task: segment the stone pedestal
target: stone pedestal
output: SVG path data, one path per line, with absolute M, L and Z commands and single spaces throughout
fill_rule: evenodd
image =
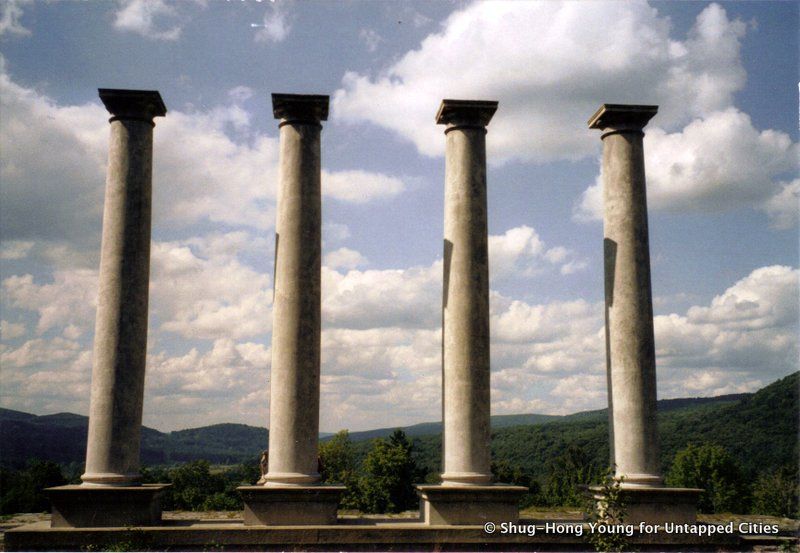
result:
M 470 485 L 452 485 L 448 486 L 434 485 L 418 485 L 417 489 L 421 500 L 420 508 L 422 521 L 427 525 L 481 525 L 487 522 L 516 522 L 519 518 L 519 502 L 523 494 L 527 491 L 526 487 L 497 484 L 484 486 Z
M 652 524 L 674 523 L 678 524 L 689 523 L 697 523 L 697 504 L 699 497 L 703 490 L 690 488 L 648 487 L 640 487 L 638 488 L 621 488 L 620 493 L 620 499 L 625 505 L 625 523 L 637 525 L 641 522 Z M 593 487 L 589 490 L 594 494 L 594 498 L 599 502 L 603 501 L 602 488 Z
M 139 460 L 147 337 L 151 221 L 151 197 L 153 118 L 167 114 L 159 92 L 109 89 L 99 89 L 99 96 L 112 116 L 105 196 L 90 406 L 85 473 L 81 477 L 85 485 L 131 486 L 139 481 Z
M 343 486 L 314 485 L 316 486 L 273 487 L 259 486 L 245 486 L 237 488 L 244 501 L 244 524 L 249 526 L 258 525 L 284 526 L 291 525 L 332 525 L 337 523 L 337 511 L 341 496 L 347 488 Z
M 101 486 L 69 485 L 44 489 L 52 504 L 51 527 L 57 528 L 70 527 L 78 528 L 155 526 L 161 523 L 162 510 L 160 500 L 162 493 L 170 484 L 146 484 L 138 486 Z

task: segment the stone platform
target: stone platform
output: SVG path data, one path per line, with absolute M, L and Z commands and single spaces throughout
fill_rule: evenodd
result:
M 161 524 L 162 513 L 160 498 L 163 491 L 172 484 L 147 484 L 139 486 L 101 486 L 67 485 L 44 489 L 52 503 L 52 527 L 96 527 L 141 526 L 155 526 Z
M 585 523 L 563 522 L 563 532 L 547 531 L 543 521 L 522 520 L 518 523 L 525 531 L 518 533 L 502 533 L 499 520 L 495 532 L 490 534 L 480 525 L 449 526 L 445 525 L 425 525 L 421 520 L 405 519 L 340 519 L 338 524 L 325 526 L 245 526 L 242 519 L 200 521 L 196 520 L 170 521 L 161 526 L 137 528 L 53 528 L 45 521 L 13 529 L 5 534 L 5 551 L 73 551 L 100 550 L 123 546 L 128 550 L 145 551 L 438 551 L 591 551 L 592 547 L 586 540 L 589 528 Z M 712 538 L 681 534 L 663 535 L 634 535 L 628 539 L 632 549 L 642 551 L 743 551 L 753 547 L 737 534 L 716 536 Z
M 526 487 L 497 484 L 480 486 L 474 485 L 416 485 L 420 500 L 421 517 L 426 525 L 481 525 L 487 522 L 500 521 L 517 522 L 519 518 L 519 502 L 523 494 L 528 491 Z
M 242 486 L 237 488 L 244 502 L 244 524 L 249 526 L 253 525 L 282 526 L 332 525 L 337 523 L 337 509 L 342 495 L 346 490 L 346 486 L 324 485 L 313 486 L 270 487 L 262 486 Z

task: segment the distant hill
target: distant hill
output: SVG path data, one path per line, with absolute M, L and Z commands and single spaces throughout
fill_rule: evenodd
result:
M 677 451 L 689 443 L 713 442 L 723 446 L 734 454 L 748 473 L 793 462 L 798 458 L 798 372 L 751 394 L 739 394 L 714 397 L 662 400 L 658 402 L 662 463 L 666 469 Z M 547 473 L 549 464 L 571 445 L 579 446 L 602 467 L 608 464 L 608 431 L 607 410 L 603 409 L 562 416 L 531 414 L 492 416 L 493 459 L 510 461 L 540 478 Z M 268 443 L 268 429 L 238 424 L 219 424 L 210 426 L 165 433 L 146 427 L 142 429 L 142 465 L 164 465 L 202 459 L 218 464 L 255 463 L 261 451 Z M 0 408 L 0 465 L 15 468 L 23 466 L 29 458 L 49 459 L 64 464 L 84 462 L 88 418 L 69 413 L 41 416 Z M 419 463 L 433 471 L 440 471 L 441 422 L 428 422 L 401 428 L 414 440 Z M 372 439 L 390 435 L 397 428 L 383 428 L 349 434 L 360 455 L 365 454 Z
M 724 447 L 737 459 L 748 477 L 786 465 L 796 466 L 800 453 L 798 442 L 798 399 L 800 383 L 800 373 L 795 373 L 773 383 L 753 394 L 740 394 L 706 398 L 663 400 L 658 402 L 658 412 L 662 470 L 667 470 L 677 452 L 689 444 L 713 443 Z M 550 464 L 572 446 L 578 446 L 595 466 L 604 467 L 609 465 L 608 422 L 607 409 L 573 414 L 544 424 L 507 427 L 493 431 L 492 456 L 494 460 L 505 460 L 541 480 L 550 472 Z M 420 437 L 415 440 L 419 463 L 434 471 L 441 470 L 441 435 Z

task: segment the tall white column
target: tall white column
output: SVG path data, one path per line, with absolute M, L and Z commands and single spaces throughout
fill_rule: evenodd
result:
M 321 121 L 327 120 L 329 96 L 284 94 L 272 94 L 274 116 L 280 120 L 280 173 L 279 180 L 273 314 L 269 453 L 266 486 L 308 485 L 318 481 L 318 444 L 320 387 L 321 247 L 321 156 L 320 145 Z
M 490 452 L 491 433 L 490 422 L 490 358 L 488 246 L 485 129 L 497 108 L 498 102 L 483 101 L 443 100 L 437 116 L 436 123 L 445 125 L 446 147 L 444 242 L 443 351 L 443 485 L 478 485 L 491 483 Z
M 86 470 L 82 477 L 84 485 L 131 486 L 139 483 L 139 462 L 147 335 L 151 210 L 152 153 L 154 118 L 167 113 L 159 93 L 155 91 L 100 89 L 98 94 L 110 113 L 111 135 L 105 197 L 91 395 L 86 464 Z
M 657 106 L 604 104 L 589 121 L 589 128 L 603 130 L 604 244 L 607 364 L 612 453 L 617 477 L 624 477 L 624 487 L 661 486 L 663 481 L 660 473 L 656 402 L 656 373 L 643 142 L 643 128 L 657 112 Z

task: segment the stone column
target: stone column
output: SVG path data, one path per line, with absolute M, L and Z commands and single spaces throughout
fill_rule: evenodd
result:
M 278 190 L 273 315 L 268 468 L 264 486 L 247 486 L 238 488 L 245 502 L 244 524 L 335 524 L 337 505 L 344 486 L 318 486 L 318 443 L 320 386 L 321 294 L 321 121 L 327 120 L 329 97 L 318 95 L 272 94 L 274 117 L 280 120 L 280 165 Z
M 494 101 L 443 100 L 436 118 L 436 123 L 445 125 L 446 147 L 444 238 L 443 337 L 443 469 L 441 486 L 419 486 L 425 521 L 429 524 L 472 524 L 496 520 L 516 520 L 518 516 L 517 502 L 524 488 L 492 485 L 491 466 L 489 289 L 486 163 L 486 128 L 499 104 Z
M 151 188 L 154 117 L 166 115 L 166 109 L 158 92 L 100 89 L 98 94 L 112 116 L 108 169 L 106 184 L 94 349 L 86 471 L 81 477 L 85 485 L 130 485 L 139 482 L 139 457 L 146 354 L 151 221 Z
M 321 256 L 321 156 L 320 145 L 321 121 L 328 119 L 328 96 L 272 94 L 274 116 L 280 120 L 280 165 L 277 207 L 275 268 L 270 395 L 270 428 L 267 485 L 311 484 L 317 481 L 320 378 Z
M 657 106 L 605 104 L 592 116 L 588 124 L 590 128 L 602 130 L 603 150 L 605 299 L 607 366 L 610 420 L 611 455 L 617 478 L 622 479 L 622 487 L 639 493 L 628 493 L 630 515 L 652 521 L 657 512 L 665 512 L 664 504 L 689 503 L 695 499 L 697 490 L 676 490 L 663 488 L 663 480 L 660 472 L 657 415 L 656 372 L 643 141 L 643 128 L 657 112 Z M 694 519 L 684 508 L 680 516 L 673 514 L 671 521 Z M 656 496 L 659 507 L 653 507 Z
M 491 482 L 490 455 L 490 357 L 488 244 L 485 129 L 497 108 L 497 102 L 444 100 L 437 115 L 437 124 L 446 125 L 446 153 L 444 221 L 443 368 L 443 485 L 485 484 Z
M 110 113 L 110 142 L 104 208 L 89 422 L 85 473 L 81 477 L 83 484 L 51 488 L 47 489 L 52 505 L 51 525 L 55 527 L 140 526 L 157 525 L 162 518 L 159 497 L 166 484 L 141 485 L 139 471 L 140 447 L 147 337 L 150 243 L 151 229 L 151 190 L 154 118 L 166 115 L 166 108 L 159 93 L 155 91 L 99 89 L 100 98 Z

